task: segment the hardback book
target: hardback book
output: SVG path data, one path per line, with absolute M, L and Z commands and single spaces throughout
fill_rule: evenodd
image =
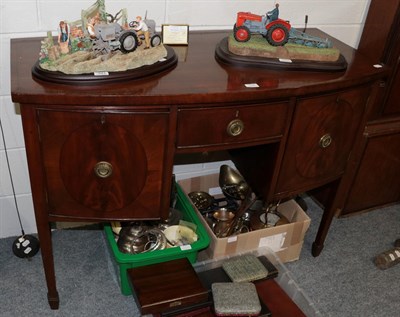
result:
M 266 278 L 268 275 L 268 270 L 258 258 L 254 255 L 248 254 L 226 260 L 221 266 L 233 282 L 249 282 Z
M 216 283 L 212 284 L 212 291 L 214 303 L 214 311 L 217 316 L 258 316 L 261 312 L 261 305 L 255 285 L 250 282 L 230 282 L 226 283 Z

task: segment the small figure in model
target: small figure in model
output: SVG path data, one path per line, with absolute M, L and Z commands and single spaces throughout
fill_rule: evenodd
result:
M 97 14 L 89 19 L 87 25 L 87 30 L 89 34 L 90 38 L 96 38 L 94 26 L 96 26 L 94 25 L 100 22 L 99 12 Z
M 145 45 L 146 45 L 144 49 L 149 49 L 150 47 L 150 34 L 149 29 L 145 22 L 143 21 L 141 16 L 137 16 L 136 19 L 136 21 L 130 23 L 130 25 L 136 32 L 138 36 L 139 44 L 140 46 L 142 42 L 141 37 L 141 35 L 144 35 Z
M 70 33 L 68 24 L 64 21 L 60 21 L 59 26 L 58 43 L 60 47 L 61 51 L 61 53 L 66 54 L 69 52 L 70 37 Z
M 279 17 L 279 3 L 276 3 L 274 9 L 270 11 L 266 14 L 269 20 L 269 22 L 271 22 L 277 20 Z

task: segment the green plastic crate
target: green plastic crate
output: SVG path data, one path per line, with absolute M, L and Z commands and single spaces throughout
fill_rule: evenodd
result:
M 177 192 L 177 200 L 175 208 L 181 211 L 183 215 L 183 220 L 185 220 L 193 223 L 197 226 L 196 233 L 198 236 L 198 240 L 192 244 L 190 249 L 176 247 L 133 255 L 120 252 L 116 243 L 111 226 L 108 224 L 104 227 L 106 239 L 109 245 L 117 266 L 121 289 L 122 294 L 127 295 L 131 295 L 132 293 L 127 275 L 127 269 L 143 266 L 182 258 L 186 257 L 192 263 L 196 262 L 198 253 L 199 251 L 208 247 L 210 240 L 206 230 L 197 215 L 192 205 L 178 184 L 176 184 Z

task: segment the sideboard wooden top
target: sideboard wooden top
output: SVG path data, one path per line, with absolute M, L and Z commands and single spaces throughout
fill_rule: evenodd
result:
M 228 31 L 214 31 L 210 32 L 191 32 L 188 46 L 174 47 L 179 57 L 179 61 L 176 67 L 162 74 L 138 80 L 128 80 L 124 82 L 95 85 L 87 85 L 79 86 L 36 81 L 32 77 L 31 70 L 37 60 L 42 38 L 11 39 L 11 92 L 13 101 L 24 104 L 90 105 L 105 106 L 176 105 L 212 104 L 245 102 L 254 102 L 320 93 L 327 91 L 340 89 L 365 83 L 383 76 L 389 71 L 385 68 L 374 68 L 375 61 L 369 60 L 350 47 L 341 42 L 331 38 L 346 59 L 348 64 L 347 71 L 341 72 L 290 71 L 236 67 L 224 65 L 217 62 L 214 56 L 216 45 L 225 37 L 229 35 Z M 307 32 L 323 37 L 328 36 L 317 29 L 311 29 Z M 260 88 L 246 88 L 245 84 L 257 83 Z

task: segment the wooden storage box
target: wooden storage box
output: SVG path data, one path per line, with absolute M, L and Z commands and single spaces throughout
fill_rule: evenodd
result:
M 195 304 L 207 302 L 209 298 L 209 292 L 202 284 L 191 264 L 186 257 L 181 259 L 173 260 L 156 264 L 128 269 L 127 272 L 128 276 L 136 302 L 142 314 L 157 314 L 181 307 L 188 307 Z

